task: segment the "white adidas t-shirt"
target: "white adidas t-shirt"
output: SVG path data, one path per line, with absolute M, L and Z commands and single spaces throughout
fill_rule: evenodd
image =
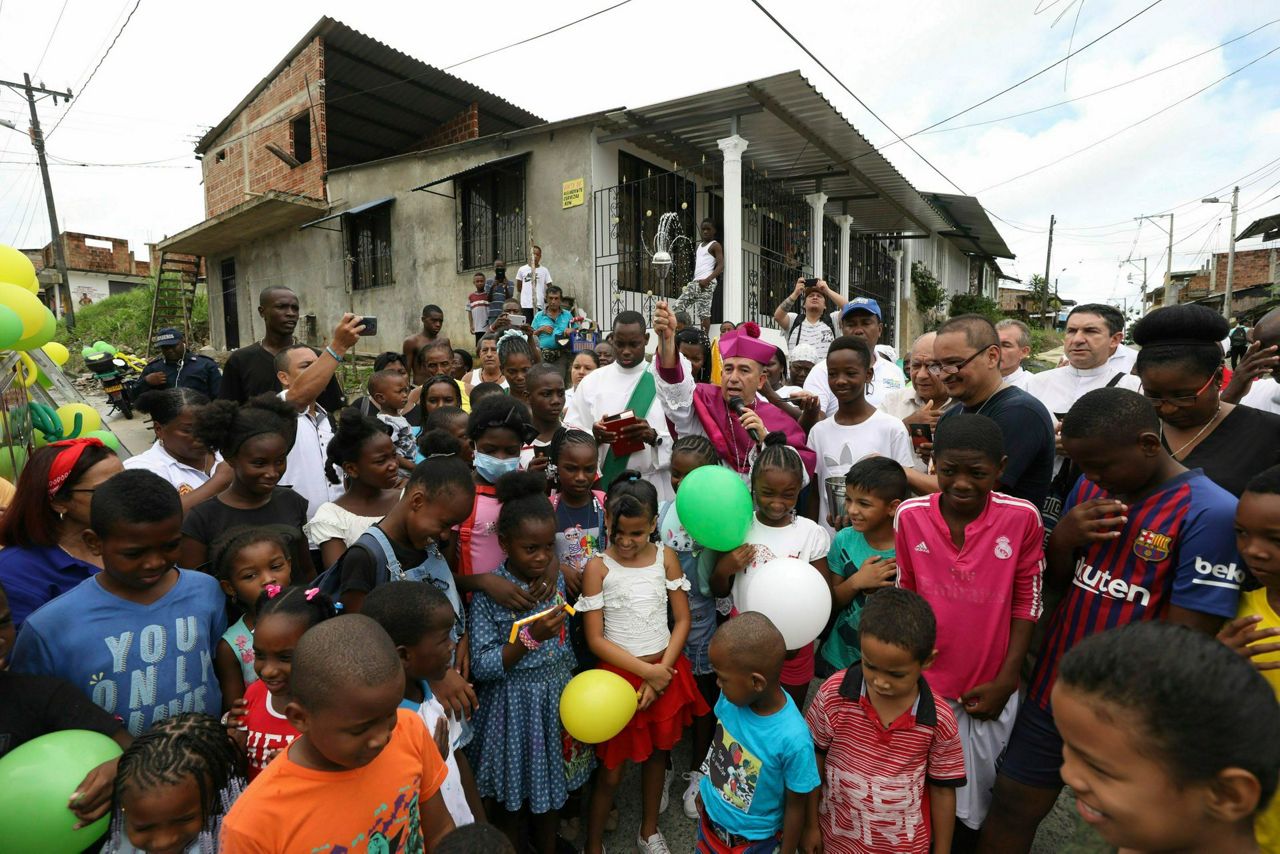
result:
M 835 531 L 826 521 L 827 513 L 842 514 L 844 508 L 830 508 L 825 483 L 827 477 L 844 476 L 855 463 L 873 454 L 895 460 L 905 468 L 912 468 L 916 462 L 908 430 L 902 421 L 878 410 L 860 424 L 849 426 L 838 424 L 833 416 L 816 423 L 811 432 L 808 443 L 817 455 L 815 486 L 819 491 L 820 501 L 819 519 L 822 526 L 830 535 Z

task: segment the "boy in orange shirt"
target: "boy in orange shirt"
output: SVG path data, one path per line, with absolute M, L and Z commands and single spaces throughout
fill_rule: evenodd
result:
M 322 623 L 304 633 L 295 650 L 286 718 L 302 734 L 256 778 L 223 820 L 221 849 L 224 854 L 282 854 L 294 851 L 344 851 L 383 850 L 422 854 L 455 828 L 439 791 L 447 772 L 435 743 L 416 713 L 398 708 L 404 693 L 404 672 L 392 640 L 376 622 L 357 613 Z

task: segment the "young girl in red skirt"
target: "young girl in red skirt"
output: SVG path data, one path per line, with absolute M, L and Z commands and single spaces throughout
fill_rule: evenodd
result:
M 599 660 L 599 667 L 619 674 L 639 691 L 638 711 L 619 735 L 595 748 L 602 765 L 592 796 L 587 827 L 586 854 L 602 852 L 604 826 L 627 760 L 641 763 L 642 819 L 637 846 L 642 854 L 666 854 L 669 850 L 657 824 L 669 753 L 694 717 L 710 711 L 697 689 L 690 665 L 682 652 L 691 624 L 687 592 L 690 586 L 675 552 L 656 542 L 658 503 L 656 489 L 635 471 L 626 471 L 615 480 L 605 501 L 605 521 L 609 544 L 604 552 L 587 563 L 576 608 L 582 614 L 589 647 Z M 669 601 L 675 628 L 668 629 L 667 612 Z

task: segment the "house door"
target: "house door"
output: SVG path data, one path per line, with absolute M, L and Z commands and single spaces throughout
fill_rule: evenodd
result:
M 225 348 L 229 350 L 239 348 L 240 342 L 238 312 L 238 302 L 236 288 L 236 274 L 234 257 L 222 260 L 220 267 L 220 279 L 222 295 L 222 309 L 224 325 Z

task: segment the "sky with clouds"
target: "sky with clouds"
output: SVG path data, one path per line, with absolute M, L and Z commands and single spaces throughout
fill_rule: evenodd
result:
M 772 13 L 891 128 L 876 120 L 747 0 L 634 0 L 546 38 L 462 65 L 452 72 L 550 120 L 616 107 L 643 105 L 798 68 L 921 190 L 978 195 L 1017 257 L 1004 270 L 1022 279 L 1044 270 L 1048 217 L 1057 216 L 1052 269 L 1063 296 L 1081 300 L 1136 299 L 1145 256 L 1152 285 L 1161 281 L 1167 238 L 1159 225 L 1133 222 L 1140 215 L 1174 212 L 1174 270 L 1194 268 L 1228 244 L 1229 210 L 1199 200 L 1241 184 L 1240 230 L 1256 217 L 1280 212 L 1280 9 L 1274 0 L 975 0 L 907 4 L 844 0 L 761 0 Z M 51 88 L 85 90 L 72 106 L 40 102 L 62 229 L 126 237 L 141 257 L 146 244 L 201 221 L 204 204 L 193 142 L 232 108 L 324 14 L 441 68 L 589 14 L 619 0 L 487 1 L 469 3 L 339 2 L 144 0 L 88 86 L 84 85 L 137 0 L 0 0 L 0 79 L 19 80 L 25 70 Z M 33 153 L 25 134 L 0 127 L 0 242 L 28 247 L 46 244 L 49 230 Z M 1034 80 L 908 141 L 923 159 L 895 138 L 920 131 L 1052 64 L 1136 14 L 1132 22 Z M 25 100 L 0 88 L 0 117 L 26 130 Z

